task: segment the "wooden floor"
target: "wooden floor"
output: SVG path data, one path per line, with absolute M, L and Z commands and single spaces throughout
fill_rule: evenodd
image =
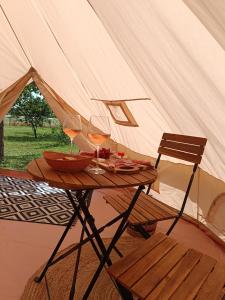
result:
M 21 294 L 28 279 L 40 266 L 47 259 L 65 227 L 60 226 L 11 221 L 0 220 L 0 296 L 0 300 L 19 300 Z M 210 239 L 200 230 L 192 224 L 182 221 L 180 221 L 171 235 L 180 242 L 184 242 L 187 246 L 203 252 L 221 261 L 225 262 L 225 255 L 222 249 Z M 102 199 L 103 195 L 101 191 L 95 193 L 91 208 L 95 216 L 96 222 L 99 226 L 118 214 Z M 63 246 L 63 248 L 70 244 L 78 241 L 80 226 L 78 223 L 74 228 L 70 230 L 69 234 Z M 169 221 L 164 221 L 157 227 L 157 231 L 165 232 L 168 227 Z M 112 227 L 103 232 L 102 237 L 111 237 L 115 228 L 116 227 Z

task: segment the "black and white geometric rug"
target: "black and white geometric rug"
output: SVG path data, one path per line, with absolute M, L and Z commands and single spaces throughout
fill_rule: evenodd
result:
M 0 219 L 31 222 L 59 225 L 66 225 L 68 222 L 73 212 L 72 206 L 65 193 L 63 190 L 49 187 L 46 183 L 38 183 L 32 180 L 19 179 L 17 178 L 6 176 L 0 176 Z

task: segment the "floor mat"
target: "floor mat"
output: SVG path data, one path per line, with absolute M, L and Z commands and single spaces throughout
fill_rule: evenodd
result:
M 35 273 L 28 281 L 24 290 L 21 300 L 51 300 L 60 300 L 69 299 L 70 290 L 73 276 L 74 265 L 76 260 L 76 252 L 74 252 L 49 268 L 49 269 L 44 279 L 38 284 L 34 280 L 35 277 L 39 276 L 41 271 L 43 270 L 43 266 L 38 270 Z M 90 243 L 86 243 L 82 248 L 76 287 L 76 291 L 74 299 L 84 299 L 83 296 L 99 264 L 99 261 Z M 120 300 L 121 298 L 116 288 L 105 269 L 103 269 L 88 299 L 91 300 Z M 118 242 L 118 247 L 124 255 L 141 245 L 144 239 L 129 237 L 121 237 Z M 118 260 L 118 256 L 115 251 L 112 251 L 111 256 L 113 261 Z M 111 240 L 109 239 L 103 239 L 105 245 L 108 246 Z M 61 251 L 58 255 L 62 254 L 69 249 L 72 245 Z
M 68 222 L 73 212 L 72 206 L 64 191 L 60 189 L 50 187 L 45 183 L 38 183 L 32 180 L 19 179 L 17 178 L 6 176 L 0 176 L 0 219 L 31 222 L 59 225 L 66 225 Z M 72 196 L 76 197 L 75 191 Z

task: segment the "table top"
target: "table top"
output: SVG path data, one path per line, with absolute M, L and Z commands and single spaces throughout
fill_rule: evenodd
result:
M 148 170 L 140 171 L 139 173 L 130 175 L 124 174 L 115 174 L 111 172 L 106 171 L 105 173 L 100 175 L 91 174 L 86 171 L 76 173 L 64 172 L 57 171 L 51 168 L 47 163 L 44 158 L 39 158 L 31 161 L 27 166 L 27 170 L 32 176 L 34 180 L 47 182 L 51 186 L 66 189 L 73 189 L 77 190 L 82 189 L 89 189 L 112 188 L 130 187 L 132 186 L 147 185 L 152 183 L 156 180 L 157 176 L 157 171 L 153 169 L 154 170 Z

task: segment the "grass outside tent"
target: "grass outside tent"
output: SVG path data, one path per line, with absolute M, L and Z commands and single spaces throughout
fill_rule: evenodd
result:
M 32 159 L 37 158 L 42 156 L 43 151 L 48 150 L 58 151 L 63 152 L 68 152 L 70 143 L 68 139 L 65 138 L 59 128 L 38 128 L 37 134 L 39 135 L 37 139 L 34 138 L 31 127 L 23 126 L 5 126 L 4 131 L 4 160 L 0 164 L 0 168 L 7 168 L 11 169 L 24 170 L 26 166 Z M 76 146 L 74 146 L 74 151 L 76 151 Z

